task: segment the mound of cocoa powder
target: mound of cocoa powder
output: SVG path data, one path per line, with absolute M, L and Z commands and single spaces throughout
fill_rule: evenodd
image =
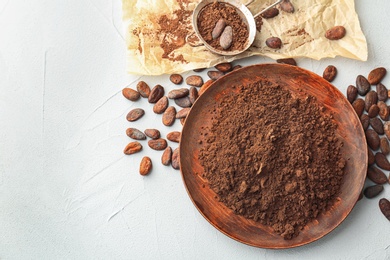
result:
M 242 19 L 235 8 L 231 5 L 224 3 L 215 1 L 215 3 L 209 4 L 202 8 L 202 9 L 198 16 L 198 20 L 197 24 L 199 32 L 202 38 L 211 46 L 216 49 L 221 50 L 225 50 L 220 46 L 219 37 L 213 40 L 212 36 L 212 32 L 219 19 L 223 18 L 226 22 L 226 26 L 231 26 L 233 31 L 233 35 L 232 42 L 231 46 L 224 51 L 243 50 L 248 40 L 249 34 L 248 27 Z
M 345 162 L 341 154 L 342 143 L 336 136 L 336 125 L 332 120 L 332 115 L 325 113 L 325 109 L 311 96 L 301 99 L 293 97 L 288 89 L 265 81 L 260 81 L 254 84 L 233 87 L 239 92 L 222 97 L 213 111 L 212 126 L 201 133 L 206 137 L 199 155 L 200 164 L 204 167 L 204 177 L 208 180 L 210 187 L 218 194 L 218 199 L 237 214 L 270 226 L 285 239 L 291 239 L 297 236 L 306 224 L 333 205 L 343 180 Z

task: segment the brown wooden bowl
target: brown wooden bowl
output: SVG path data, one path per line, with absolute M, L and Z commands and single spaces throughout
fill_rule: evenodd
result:
M 230 73 L 213 83 L 194 104 L 186 120 L 182 133 L 180 145 L 180 161 L 182 177 L 189 195 L 199 212 L 217 229 L 231 238 L 246 244 L 263 248 L 289 248 L 303 245 L 314 241 L 326 235 L 338 226 L 349 214 L 357 201 L 365 180 L 367 165 L 367 146 L 364 133 L 358 117 L 350 104 L 340 91 L 331 84 L 316 74 L 295 66 L 279 64 L 262 64 L 245 67 Z M 207 180 L 202 178 L 203 168 L 200 164 L 198 157 L 201 146 L 198 141 L 205 139 L 200 135 L 201 127 L 211 126 L 211 109 L 222 96 L 232 92 L 232 86 L 246 84 L 257 81 L 260 79 L 266 79 L 281 85 L 288 86 L 294 96 L 299 97 L 308 94 L 316 97 L 319 103 L 324 105 L 328 112 L 333 112 L 335 121 L 338 126 L 336 134 L 341 138 L 344 144 L 342 151 L 343 156 L 347 161 L 346 172 L 339 196 L 331 209 L 321 214 L 314 220 L 308 223 L 298 236 L 290 240 L 285 240 L 269 227 L 235 214 L 234 212 L 216 199 L 216 195 L 213 190 L 209 188 Z

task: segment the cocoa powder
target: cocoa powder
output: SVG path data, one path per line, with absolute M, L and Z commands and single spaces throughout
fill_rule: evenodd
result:
M 336 126 L 329 114 L 319 105 L 314 97 L 308 96 L 304 99 L 294 98 L 287 89 L 269 82 L 261 81 L 255 84 L 234 87 L 238 93 L 225 96 L 218 102 L 214 110 L 211 129 L 204 129 L 202 133 L 205 137 L 205 142 L 199 153 L 199 160 L 204 169 L 204 176 L 208 181 L 210 188 L 218 195 L 218 199 L 237 214 L 269 226 L 285 239 L 291 239 L 299 234 L 306 224 L 333 205 L 343 180 L 345 162 L 341 154 L 342 142 L 335 136 Z

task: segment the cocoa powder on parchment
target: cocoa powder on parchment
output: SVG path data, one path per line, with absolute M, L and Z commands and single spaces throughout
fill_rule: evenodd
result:
M 233 87 L 237 90 L 236 94 L 227 95 L 221 98 L 213 111 L 212 126 L 200 133 L 206 137 L 199 155 L 200 164 L 204 167 L 204 176 L 220 201 L 237 214 L 271 227 L 285 239 L 291 239 L 297 236 L 304 226 L 334 204 L 342 183 L 345 162 L 341 154 L 342 143 L 336 136 L 336 124 L 332 121 L 332 117 L 311 95 L 303 99 L 293 97 L 287 88 L 264 81 L 260 81 L 254 84 Z

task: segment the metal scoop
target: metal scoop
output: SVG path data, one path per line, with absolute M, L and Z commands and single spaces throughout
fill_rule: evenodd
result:
M 208 49 L 212 52 L 221 55 L 228 55 L 230 56 L 239 54 L 247 50 L 252 44 L 255 38 L 256 34 L 256 27 L 255 18 L 262 14 L 271 8 L 278 4 L 284 0 L 279 0 L 274 3 L 263 10 L 254 15 L 250 11 L 247 6 L 254 2 L 254 0 L 249 1 L 248 3 L 244 4 L 229 0 L 218 0 L 217 2 L 225 3 L 235 8 L 237 12 L 246 25 L 249 33 L 247 41 L 244 48 L 240 50 L 231 50 L 233 51 L 219 50 L 214 48 L 205 41 L 200 34 L 197 24 L 199 14 L 206 5 L 214 3 L 217 1 L 215 0 L 202 0 L 196 7 L 193 12 L 192 23 L 195 33 L 197 37 L 201 42 L 200 43 L 195 40 L 189 39 L 194 35 L 192 34 L 187 36 L 187 41 L 191 46 L 196 47 L 204 45 Z

